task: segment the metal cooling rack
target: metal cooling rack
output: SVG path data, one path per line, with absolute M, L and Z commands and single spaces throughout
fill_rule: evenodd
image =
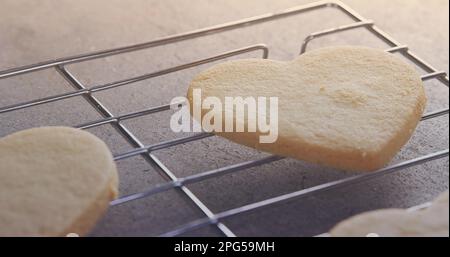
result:
M 315 39 L 348 30 L 364 28 L 391 47 L 385 51 L 401 54 L 428 73 L 422 76 L 422 81 L 435 79 L 448 87 L 449 79 L 446 73 L 435 68 L 412 52 L 407 46 L 401 44 L 376 26 L 374 22 L 366 19 L 341 2 L 333 1 L 322 1 L 295 7 L 278 12 L 261 15 L 171 36 L 140 44 L 57 59 L 11 69 L 0 72 L 0 79 L 16 76 L 41 70 L 53 68 L 74 87 L 75 91 L 50 96 L 7 106 L 0 107 L 0 114 L 58 101 L 78 96 L 82 96 L 104 118 L 77 126 L 80 130 L 107 124 L 111 124 L 135 149 L 115 156 L 115 161 L 140 155 L 149 163 L 160 170 L 169 177 L 170 182 L 154 186 L 145 191 L 121 197 L 111 202 L 111 207 L 127 202 L 146 197 L 172 189 L 180 190 L 205 214 L 205 218 L 199 219 L 186 224 L 172 231 L 167 232 L 162 236 L 175 236 L 208 225 L 215 225 L 226 236 L 236 236 L 233 232 L 225 225 L 221 221 L 226 218 L 279 203 L 290 199 L 310 196 L 316 193 L 341 187 L 368 180 L 398 171 L 410 167 L 434 160 L 448 157 L 449 149 L 439 151 L 383 168 L 377 171 L 354 176 L 300 190 L 218 213 L 214 213 L 185 186 L 197 182 L 283 159 L 283 157 L 271 156 L 255 160 L 243 162 L 181 178 L 177 177 L 152 152 L 201 139 L 214 135 L 206 133 L 201 133 L 186 137 L 162 142 L 151 145 L 145 145 L 121 122 L 129 119 L 133 119 L 154 113 L 169 110 L 169 104 L 117 116 L 110 112 L 106 106 L 95 97 L 93 93 L 119 87 L 197 66 L 250 52 L 260 51 L 263 58 L 268 58 L 269 50 L 267 46 L 263 44 L 252 45 L 247 47 L 226 52 L 215 56 L 136 77 L 87 88 L 69 71 L 65 67 L 66 65 L 150 48 L 223 32 L 288 17 L 323 8 L 334 8 L 344 13 L 354 21 L 350 24 L 310 34 L 303 42 L 301 46 L 300 55 L 306 51 L 308 43 Z M 448 114 L 450 109 L 446 108 L 423 115 L 422 120 L 430 119 Z

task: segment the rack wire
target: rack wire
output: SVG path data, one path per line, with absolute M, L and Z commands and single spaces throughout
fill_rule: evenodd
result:
M 149 42 L 53 60 L 6 70 L 0 72 L 0 79 L 21 75 L 41 70 L 54 68 L 75 90 L 71 92 L 59 94 L 6 106 L 0 108 L 0 114 L 58 101 L 78 96 L 82 96 L 103 118 L 81 124 L 77 128 L 86 129 L 108 124 L 112 125 L 135 149 L 114 156 L 116 161 L 141 155 L 148 163 L 162 171 L 171 181 L 159 184 L 139 193 L 123 196 L 111 202 L 110 206 L 116 206 L 131 201 L 151 196 L 168 190 L 175 189 L 180 191 L 184 194 L 204 213 L 205 217 L 185 224 L 171 231 L 166 232 L 161 236 L 176 236 L 195 229 L 209 225 L 215 225 L 226 236 L 236 236 L 221 220 L 251 211 L 283 202 L 295 198 L 299 198 L 369 180 L 410 167 L 441 158 L 448 158 L 449 149 L 442 150 L 392 165 L 374 172 L 357 175 L 274 197 L 217 213 L 214 213 L 190 190 L 185 186 L 212 178 L 221 176 L 257 166 L 281 160 L 283 157 L 273 155 L 259 159 L 235 164 L 184 177 L 178 177 L 170 170 L 153 154 L 155 151 L 191 142 L 213 136 L 208 133 L 200 133 L 190 136 L 170 140 L 150 145 L 144 145 L 122 122 L 171 109 L 171 104 L 163 105 L 121 115 L 115 115 L 96 97 L 94 93 L 119 87 L 198 66 L 204 64 L 251 52 L 261 52 L 262 58 L 268 58 L 269 48 L 263 44 L 253 45 L 219 54 L 211 57 L 139 76 L 87 88 L 65 67 L 67 65 L 141 50 L 241 28 L 297 15 L 317 9 L 328 8 L 334 8 L 342 12 L 352 19 L 353 23 L 313 33 L 306 37 L 300 47 L 300 54 L 306 52 L 308 45 L 312 40 L 332 34 L 359 28 L 365 28 L 388 45 L 387 52 L 401 54 L 426 72 L 422 77 L 424 81 L 434 79 L 448 87 L 450 81 L 446 72 L 440 71 L 419 57 L 405 45 L 401 44 L 375 25 L 373 21 L 366 19 L 340 1 L 331 0 L 312 3 L 295 7 L 278 12 L 265 14 L 158 39 Z M 444 115 L 448 115 L 450 109 L 446 108 L 425 114 L 421 120 L 430 119 Z

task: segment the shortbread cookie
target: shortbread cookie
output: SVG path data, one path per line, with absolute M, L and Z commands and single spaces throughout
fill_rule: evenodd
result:
M 108 207 L 110 201 L 118 195 L 118 178 L 115 164 L 112 156 L 105 143 L 90 133 L 76 129 L 61 127 L 44 127 L 22 131 L 0 139 L 0 236 L 64 236 L 69 233 L 76 233 L 84 236 L 95 224 Z
M 193 89 L 201 89 L 201 98 L 216 97 L 224 103 L 225 97 L 278 97 L 278 139 L 273 143 L 260 143 L 261 129 L 254 132 L 222 132 L 215 132 L 219 135 L 238 143 L 275 154 L 292 157 L 311 162 L 346 170 L 369 171 L 378 169 L 386 165 L 409 139 L 421 118 L 426 102 L 426 98 L 421 78 L 414 68 L 392 54 L 372 48 L 343 46 L 326 48 L 308 52 L 289 62 L 258 59 L 235 60 L 216 65 L 198 74 L 191 83 L 188 92 L 188 99 L 191 105 L 191 114 L 197 108 L 201 108 L 201 103 L 193 101 Z M 239 124 L 234 115 L 234 126 L 243 125 L 247 128 L 248 119 L 244 119 L 244 124 Z M 227 110 L 223 109 L 223 125 L 225 120 Z M 209 108 L 204 108 L 201 115 L 208 113 Z M 193 116 L 200 122 L 201 118 Z
M 447 191 L 437 198 L 428 209 L 410 212 L 402 209 L 390 209 L 373 211 L 357 215 L 340 223 L 329 232 L 333 236 L 366 236 L 369 234 L 375 234 L 379 236 L 389 237 L 400 236 L 398 237 L 409 236 L 449 236 L 449 192 Z

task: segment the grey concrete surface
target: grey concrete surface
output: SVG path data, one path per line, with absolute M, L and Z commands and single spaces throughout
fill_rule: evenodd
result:
M 156 38 L 310 2 L 306 0 L 247 0 L 194 0 L 144 1 L 92 0 L 0 0 L 0 70 L 59 57 L 148 41 Z M 449 187 L 449 158 L 444 158 L 369 181 L 299 199 L 224 220 L 225 224 L 238 236 L 310 236 L 325 232 L 337 222 L 351 215 L 368 210 L 390 207 L 408 207 L 428 201 Z M 256 43 L 266 43 L 270 49 L 270 59 L 290 60 L 298 54 L 301 42 L 311 32 L 349 23 L 349 18 L 333 9 L 324 9 L 269 23 L 129 54 L 72 65 L 68 67 L 88 87 L 153 71 Z M 188 186 L 214 213 L 275 196 L 353 175 L 349 173 L 308 164 L 297 160 L 289 159 L 193 184 Z M 436 67 L 448 72 L 448 0 L 421 1 L 385 0 L 345 0 L 346 3 L 413 50 Z M 93 232 L 93 236 L 114 236 L 159 235 L 204 215 L 179 191 L 173 190 L 111 208 Z M 180 177 L 235 163 L 260 157 L 266 155 L 217 137 L 199 141 L 155 152 L 165 165 Z M 116 115 L 167 103 L 174 96 L 184 95 L 191 77 L 209 65 L 203 66 L 94 94 Z M 21 129 L 45 125 L 75 125 L 101 118 L 81 97 L 66 100 L 0 115 L 0 137 Z M 0 80 L 0 107 L 6 105 L 73 90 L 52 69 L 22 76 Z M 394 163 L 448 148 L 448 115 L 421 123 L 412 139 L 395 158 Z M 167 180 L 139 157 L 118 161 L 120 177 L 120 190 L 122 195 L 138 192 Z M 172 133 L 169 128 L 170 111 L 123 122 L 146 145 L 185 135 Z M 309 49 L 338 44 L 353 44 L 387 48 L 384 44 L 362 29 L 320 39 L 312 42 Z M 105 140 L 115 155 L 133 148 L 109 125 L 88 130 Z M 425 83 L 429 100 L 427 111 L 448 107 L 449 89 L 434 80 Z M 216 227 L 210 226 L 187 233 L 186 236 L 222 236 Z M 236 57 L 260 57 L 259 52 Z

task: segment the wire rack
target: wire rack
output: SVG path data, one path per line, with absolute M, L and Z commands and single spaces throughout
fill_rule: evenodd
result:
M 283 159 L 283 157 L 273 155 L 259 159 L 235 164 L 184 177 L 178 177 L 170 170 L 153 153 L 155 151 L 213 136 L 212 134 L 202 133 L 145 146 L 123 123 L 123 121 L 168 110 L 172 107 L 168 104 L 122 115 L 114 115 L 99 99 L 95 97 L 94 93 L 119 87 L 208 63 L 251 52 L 261 52 L 262 58 L 268 58 L 269 48 L 263 44 L 252 45 L 181 65 L 134 77 L 88 88 L 83 85 L 65 66 L 69 64 L 82 62 L 178 42 L 258 24 L 297 15 L 317 9 L 328 8 L 334 8 L 342 12 L 352 19 L 353 23 L 313 33 L 306 37 L 301 45 L 300 54 L 304 53 L 307 49 L 308 43 L 315 39 L 340 32 L 361 28 L 365 28 L 375 36 L 385 42 L 388 46 L 387 52 L 401 54 L 428 73 L 422 76 L 422 81 L 436 79 L 442 84 L 448 87 L 449 81 L 447 74 L 435 68 L 412 52 L 408 47 L 398 42 L 375 25 L 373 21 L 364 18 L 340 1 L 322 1 L 295 7 L 278 12 L 261 15 L 158 39 L 145 43 L 90 53 L 38 63 L 11 69 L 0 72 L 0 79 L 21 75 L 45 69 L 55 69 L 75 90 L 71 92 L 59 94 L 6 106 L 0 108 L 0 114 L 58 101 L 78 96 L 82 96 L 103 118 L 76 126 L 81 129 L 86 129 L 108 124 L 112 125 L 134 148 L 130 151 L 119 154 L 114 157 L 116 161 L 140 155 L 149 163 L 157 168 L 170 179 L 168 182 L 151 187 L 144 191 L 120 197 L 110 203 L 111 207 L 153 195 L 173 189 L 179 190 L 205 214 L 204 218 L 195 220 L 163 234 L 163 236 L 175 236 L 205 226 L 214 225 L 226 236 L 236 236 L 222 221 L 227 218 L 296 198 L 306 197 L 319 192 L 346 186 L 356 183 L 369 180 L 410 167 L 434 160 L 448 157 L 449 149 L 435 152 L 389 166 L 374 172 L 357 175 L 311 187 L 224 211 L 215 214 L 186 186 L 195 183 Z M 448 114 L 450 109 L 446 108 L 425 114 L 421 120 L 425 120 Z

